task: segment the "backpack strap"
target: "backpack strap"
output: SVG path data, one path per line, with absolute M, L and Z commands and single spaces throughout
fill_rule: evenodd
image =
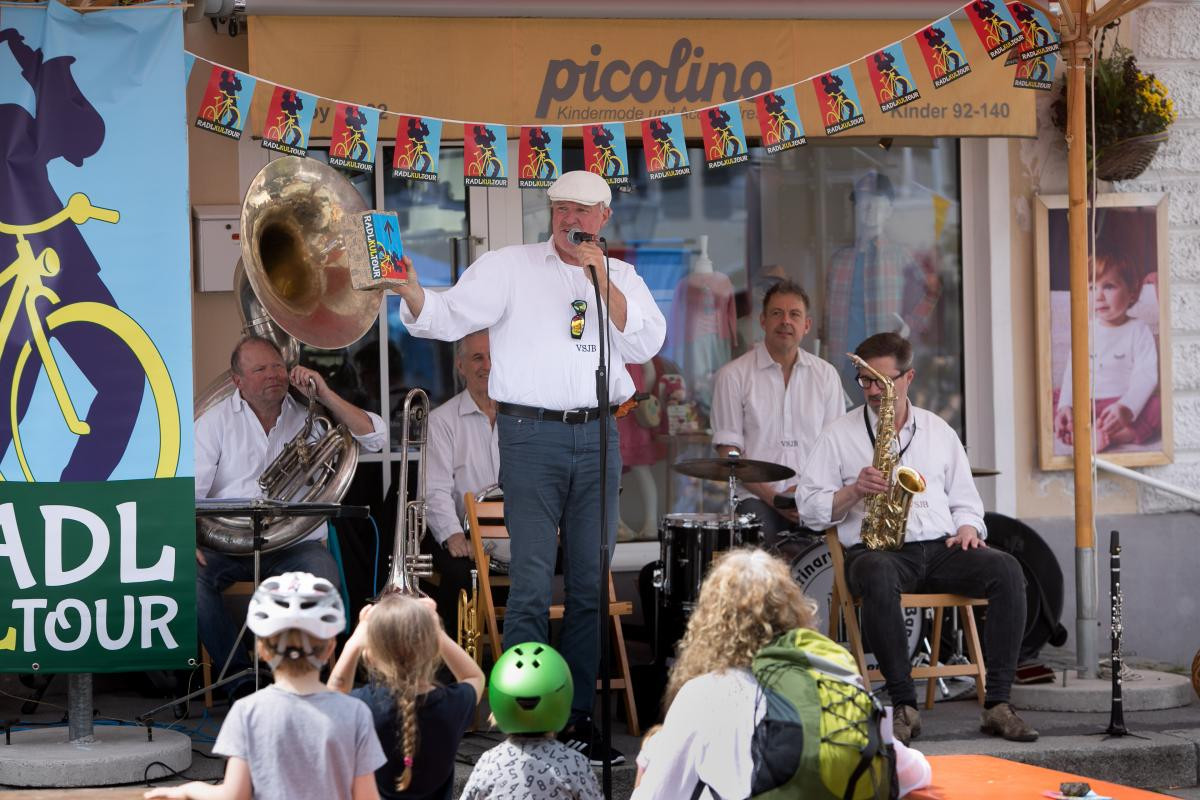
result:
M 867 744 L 860 752 L 860 761 L 849 778 L 846 790 L 843 796 L 843 800 L 853 800 L 855 790 L 858 782 L 863 775 L 871 766 L 875 757 L 879 753 L 881 742 L 881 735 L 879 725 L 879 718 L 869 720 L 867 736 L 868 740 Z

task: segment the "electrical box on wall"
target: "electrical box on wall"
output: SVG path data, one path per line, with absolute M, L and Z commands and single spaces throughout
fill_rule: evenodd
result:
M 193 262 L 195 266 L 198 292 L 232 291 L 234 271 L 241 254 L 240 227 L 240 205 L 206 205 L 193 207 Z

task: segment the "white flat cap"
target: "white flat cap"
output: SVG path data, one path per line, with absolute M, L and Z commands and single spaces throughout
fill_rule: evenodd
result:
M 582 169 L 563 173 L 546 191 L 550 201 L 567 201 L 587 205 L 602 203 L 608 208 L 611 203 L 611 190 L 607 182 L 597 174 Z

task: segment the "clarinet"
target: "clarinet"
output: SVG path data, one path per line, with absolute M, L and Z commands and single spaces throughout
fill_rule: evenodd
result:
M 1128 734 L 1123 717 L 1122 684 L 1121 675 L 1122 667 L 1121 644 L 1123 628 L 1122 621 L 1122 609 L 1123 601 L 1120 580 L 1120 553 L 1119 532 L 1113 529 L 1110 540 L 1111 619 L 1111 652 L 1112 694 L 1110 720 L 1106 733 L 1111 736 L 1123 736 Z

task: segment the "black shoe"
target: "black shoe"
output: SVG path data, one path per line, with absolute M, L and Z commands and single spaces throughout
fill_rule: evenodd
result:
M 590 721 L 585 721 L 571 724 L 559 734 L 559 738 L 567 747 L 580 753 L 587 759 L 592 767 L 602 767 L 604 762 L 604 746 L 600 739 L 599 732 L 594 729 Z M 614 766 L 625 763 L 625 758 L 623 754 L 614 748 L 609 748 L 609 763 Z

